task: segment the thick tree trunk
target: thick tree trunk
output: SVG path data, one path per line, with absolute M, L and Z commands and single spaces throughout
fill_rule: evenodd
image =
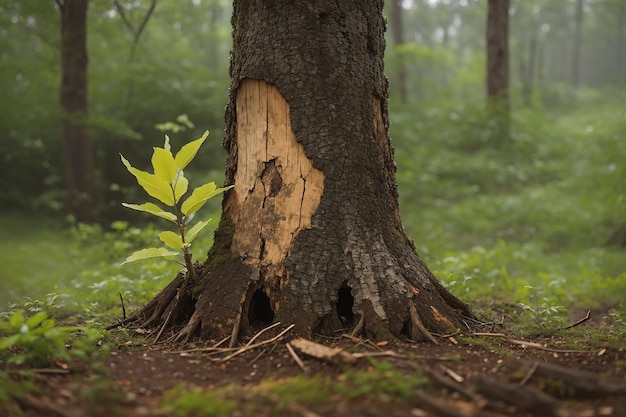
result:
M 87 95 L 87 67 L 88 63 L 87 50 L 87 0 L 68 0 L 58 3 L 61 11 L 61 24 L 62 42 L 61 46 L 62 68 L 62 76 L 60 94 L 60 100 L 64 115 L 62 125 L 64 174 L 65 178 L 68 210 L 78 221 L 85 222 L 93 221 L 94 217 L 93 185 L 94 159 L 94 153 L 93 144 L 88 134 L 86 121 L 88 112 Z
M 233 335 L 232 342 L 256 326 L 278 321 L 295 324 L 298 334 L 329 333 L 355 326 L 372 339 L 403 335 L 418 340 L 432 338 L 430 332 L 447 332 L 463 326 L 463 316 L 472 316 L 470 309 L 443 288 L 419 258 L 411 241 L 405 235 L 400 220 L 393 153 L 388 134 L 388 85 L 383 72 L 384 30 L 381 1 L 344 1 L 324 0 L 295 2 L 270 0 L 261 2 L 235 1 L 233 20 L 234 45 L 231 66 L 231 91 L 226 113 L 227 129 L 224 144 L 229 153 L 225 181 L 235 187 L 224 196 L 223 211 L 214 246 L 186 298 L 193 301 L 180 336 L 186 338 L 199 333 L 205 339 Z M 144 313 L 154 316 L 155 307 Z M 157 298 L 168 297 L 167 291 Z

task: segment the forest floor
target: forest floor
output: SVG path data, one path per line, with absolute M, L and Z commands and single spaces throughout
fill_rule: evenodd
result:
M 0 406 L 0 415 L 9 417 L 20 416 L 98 417 L 103 416 L 295 416 L 303 417 L 338 416 L 557 416 L 561 417 L 626 416 L 626 346 L 621 345 L 624 337 L 612 335 L 610 329 L 594 329 L 586 324 L 558 332 L 549 337 L 517 337 L 492 329 L 470 335 L 439 336 L 439 344 L 392 341 L 373 342 L 344 335 L 334 338 L 318 338 L 312 346 L 320 349 L 319 344 L 334 348 L 331 354 L 313 352 L 313 356 L 304 354 L 288 331 L 278 338 L 279 327 L 262 334 L 238 354 L 215 343 L 197 344 L 186 351 L 172 344 L 151 344 L 138 337 L 118 343 L 102 361 L 74 367 L 61 363 L 56 368 L 35 370 L 30 393 Z

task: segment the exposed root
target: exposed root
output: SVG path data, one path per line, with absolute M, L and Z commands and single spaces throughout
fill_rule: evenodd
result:
M 173 340 L 177 342 L 187 343 L 196 333 L 201 323 L 201 319 L 200 315 L 197 310 L 195 310 L 185 327 L 174 336 Z
M 142 327 L 151 327 L 162 318 L 164 313 L 178 293 L 184 281 L 184 277 L 182 273 L 179 273 L 173 281 L 169 284 L 155 297 L 139 311 L 131 315 L 127 318 L 119 321 L 106 327 L 107 330 L 131 324 L 137 324 Z
M 411 322 L 411 334 L 414 339 L 418 335 L 420 335 L 438 346 L 439 343 L 425 327 L 422 322 L 418 314 L 416 307 L 410 303 L 409 310 Z
M 233 329 L 230 338 L 229 347 L 232 348 L 234 347 L 237 341 L 239 334 L 241 323 L 242 311 L 241 313 L 241 309 L 235 320 L 235 324 L 233 325 Z
M 364 324 L 364 315 L 362 311 L 360 314 L 360 318 L 358 322 L 351 333 L 351 337 L 358 337 L 363 332 Z

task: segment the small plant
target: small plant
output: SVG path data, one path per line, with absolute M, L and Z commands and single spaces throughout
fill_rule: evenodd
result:
M 187 193 L 189 182 L 183 171 L 194 158 L 202 144 L 208 136 L 208 131 L 201 138 L 184 145 L 176 155 L 172 154 L 168 136 L 165 136 L 165 143 L 163 148 L 155 147 L 151 161 L 154 170 L 153 174 L 134 168 L 121 154 L 121 160 L 131 174 L 135 176 L 139 185 L 145 190 L 147 194 L 173 209 L 168 212 L 156 204 L 148 202 L 140 205 L 123 203 L 125 207 L 146 212 L 173 222 L 176 227 L 176 232 L 170 231 L 163 231 L 159 233 L 159 237 L 166 247 L 143 249 L 135 252 L 126 259 L 125 263 L 147 258 L 160 257 L 173 260 L 182 252 L 183 260 L 182 264 L 193 279 L 195 273 L 192 262 L 192 256 L 189 250 L 190 245 L 202 229 L 208 225 L 211 219 L 197 222 L 194 226 L 188 228 L 188 223 L 194 213 L 198 211 L 208 200 L 232 187 L 217 188 L 214 182 L 207 183 L 194 189 L 189 197 L 182 201 L 183 196 Z M 180 252 L 174 252 L 170 249 L 174 249 Z
M 101 335 L 97 330 L 81 326 L 57 326 L 55 320 L 49 317 L 47 313 L 42 311 L 35 314 L 30 317 L 26 317 L 23 310 L 16 310 L 8 319 L 0 321 L 0 359 L 6 359 L 9 364 L 37 366 L 47 366 L 55 359 L 68 361 L 74 359 L 87 360 L 89 355 L 96 347 Z
M 525 311 L 530 313 L 537 327 L 543 331 L 547 330 L 547 327 L 553 326 L 558 324 L 560 320 L 559 314 L 560 310 L 564 308 L 563 306 L 552 304 L 550 300 L 546 297 L 542 297 L 540 302 L 535 295 L 531 295 L 531 301 L 535 300 L 534 305 L 528 305 L 523 303 L 519 303 L 519 306 Z M 533 289 L 533 286 L 525 286 L 529 289 Z

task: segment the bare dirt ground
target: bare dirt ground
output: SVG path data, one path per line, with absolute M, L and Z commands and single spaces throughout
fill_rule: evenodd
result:
M 478 334 L 471 337 L 456 336 L 439 338 L 440 344 L 385 341 L 377 343 L 345 336 L 332 339 L 316 339 L 322 344 L 340 349 L 348 356 L 357 353 L 374 356 L 376 361 L 392 364 L 393 378 L 401 380 L 421 373 L 429 380 L 405 398 L 377 393 L 375 389 L 353 396 L 330 392 L 328 400 L 316 401 L 305 395 L 288 399 L 269 397 L 256 400 L 267 380 L 287 381 L 296 376 L 329 376 L 331 381 L 345 381 L 354 371 L 377 372 L 370 357 L 362 357 L 351 363 L 341 360 L 323 360 L 300 353 L 290 354 L 286 344 L 293 338 L 288 333 L 281 338 L 262 345 L 224 361 L 229 352 L 210 350 L 216 344 L 196 345 L 196 351 L 181 352 L 179 347 L 166 344 L 153 345 L 128 342 L 115 347 L 102 364 L 74 369 L 57 368 L 37 371 L 36 391 L 0 409 L 0 415 L 9 417 L 18 416 L 102 417 L 107 416 L 163 416 L 176 415 L 175 411 L 164 409 L 165 404 L 180 393 L 195 388 L 200 392 L 225 392 L 223 387 L 230 387 L 230 396 L 238 406 L 229 416 L 366 416 L 557 416 L 561 417 L 626 416 L 626 346 L 602 346 L 603 342 L 578 336 L 574 347 L 569 336 L 522 340 L 509 335 Z M 205 407 L 203 411 L 189 412 L 188 416 L 221 415 L 218 407 L 213 411 Z M 302 360 L 306 370 L 296 363 L 296 357 Z

